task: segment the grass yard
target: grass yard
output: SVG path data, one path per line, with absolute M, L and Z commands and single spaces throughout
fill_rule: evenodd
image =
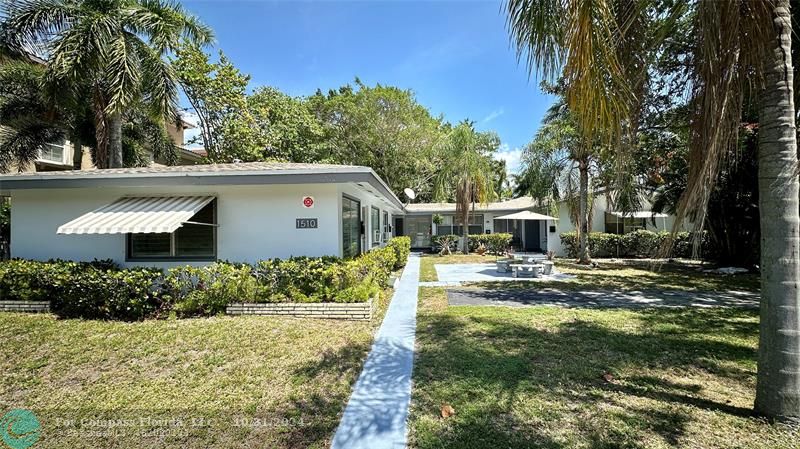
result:
M 727 290 L 760 291 L 760 280 L 758 275 L 749 273 L 732 275 L 725 275 L 713 273 L 704 273 L 702 269 L 710 268 L 674 263 L 665 263 L 659 266 L 643 261 L 630 260 L 623 263 L 610 262 L 597 259 L 598 267 L 589 267 L 561 261 L 557 262 L 556 266 L 559 271 L 577 275 L 576 279 L 566 282 L 553 282 L 548 286 L 576 289 L 592 288 L 597 289 L 630 290 L 659 290 L 663 289 L 697 291 L 723 291 Z
M 769 424 L 749 415 L 754 400 L 758 320 L 757 311 L 734 309 L 694 309 L 598 310 L 545 307 L 521 308 L 493 307 L 448 307 L 443 289 L 422 288 L 418 317 L 418 355 L 415 365 L 410 437 L 414 449 L 453 447 L 466 448 L 735 448 L 800 449 L 800 433 L 787 427 Z M 443 404 L 452 406 L 456 414 L 447 418 L 440 417 Z
M 437 281 L 438 279 L 434 264 L 456 264 L 479 263 L 494 263 L 498 257 L 494 255 L 462 254 L 455 254 L 444 256 L 440 256 L 437 254 L 423 254 L 421 259 L 420 272 L 420 281 Z
M 373 323 L 265 317 L 218 317 L 205 319 L 155 320 L 132 323 L 56 319 L 51 315 L 0 313 L 0 409 L 27 408 L 36 413 L 42 425 L 42 436 L 35 448 L 114 447 L 158 448 L 165 447 L 200 448 L 214 447 L 327 448 L 372 341 L 373 333 L 385 310 L 389 296 L 384 294 Z

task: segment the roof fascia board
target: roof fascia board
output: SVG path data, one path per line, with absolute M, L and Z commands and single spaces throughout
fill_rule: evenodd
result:
M 180 186 L 191 185 L 257 185 L 280 184 L 311 184 L 359 182 L 369 183 L 397 207 L 402 210 L 403 204 L 372 169 L 343 172 L 334 170 L 293 170 L 289 172 L 283 170 L 247 172 L 192 172 L 178 173 L 172 172 L 158 173 L 118 174 L 90 176 L 26 176 L 0 180 L 0 195 L 9 195 L 11 190 L 28 189 L 47 189 L 90 188 L 112 185 L 116 187 Z

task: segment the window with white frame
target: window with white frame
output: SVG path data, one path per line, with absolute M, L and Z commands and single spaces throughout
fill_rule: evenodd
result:
M 216 206 L 216 199 L 201 209 L 186 223 L 172 233 L 136 233 L 127 235 L 127 254 L 129 260 L 216 260 L 216 231 L 217 227 Z
M 463 235 L 463 227 L 460 222 L 460 219 L 452 215 L 443 215 L 441 224 L 437 225 L 437 235 Z M 481 234 L 484 232 L 483 215 L 477 214 L 470 214 L 468 221 L 468 233 L 472 235 L 477 234 Z
M 381 240 L 380 210 L 375 207 L 371 207 L 371 215 L 370 220 L 372 239 L 372 246 L 376 246 L 380 245 L 382 238 Z
M 47 143 L 42 146 L 39 151 L 39 159 L 44 161 L 62 164 L 64 163 L 64 156 L 66 145 L 66 141 L 62 139 L 61 142 Z

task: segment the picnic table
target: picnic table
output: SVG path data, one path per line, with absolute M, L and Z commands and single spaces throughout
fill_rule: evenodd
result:
M 510 264 L 514 263 L 516 259 L 498 259 L 496 262 L 497 268 L 497 272 L 500 273 L 506 273 L 511 272 Z
M 535 263 L 522 263 L 518 264 L 511 264 L 509 265 L 512 271 L 512 276 L 517 279 L 521 273 L 530 273 L 532 277 L 539 277 L 542 271 L 543 265 Z

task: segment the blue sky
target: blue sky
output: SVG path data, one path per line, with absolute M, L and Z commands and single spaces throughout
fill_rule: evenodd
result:
M 440 1 L 436 2 L 336 1 L 315 2 L 263 1 L 185 0 L 183 5 L 215 29 L 218 48 L 222 49 L 240 70 L 252 75 L 251 86 L 270 85 L 295 96 L 311 95 L 318 88 L 326 90 L 351 82 L 356 76 L 369 85 L 380 83 L 414 90 L 418 100 L 435 115 L 443 114 L 450 123 L 471 118 L 480 130 L 495 130 L 504 142 L 499 157 L 508 160 L 512 172 L 519 160 L 519 148 L 530 140 L 538 127 L 540 119 L 552 100 L 541 92 L 535 79 L 529 79 L 525 68 L 517 64 L 514 52 L 510 47 L 500 3 L 494 2 Z

